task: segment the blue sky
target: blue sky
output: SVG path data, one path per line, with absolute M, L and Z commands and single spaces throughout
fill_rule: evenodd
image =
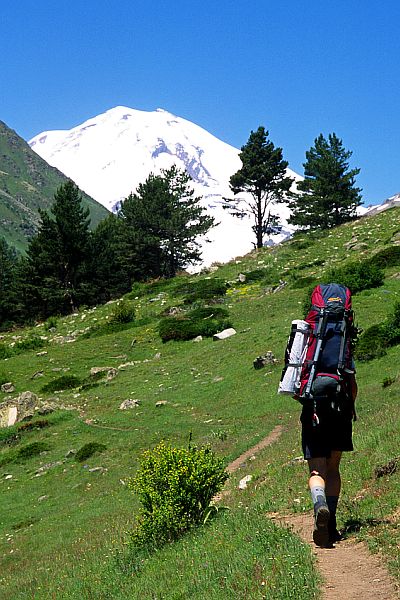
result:
M 264 125 L 275 145 L 281 146 L 291 168 L 302 174 L 306 151 L 320 133 L 335 132 L 353 153 L 351 164 L 362 169 L 356 183 L 363 188 L 364 203 L 377 203 L 400 190 L 399 156 L 400 120 L 398 95 L 400 86 L 400 3 L 394 1 L 354 0 L 317 1 L 221 0 L 185 1 L 179 0 L 138 2 L 134 0 L 19 0 L 2 3 L 0 49 L 2 79 L 0 99 L 0 118 L 27 140 L 43 130 L 70 128 L 118 104 L 148 111 L 160 107 L 196 123 L 230 144 L 239 147 L 245 143 L 251 130 Z

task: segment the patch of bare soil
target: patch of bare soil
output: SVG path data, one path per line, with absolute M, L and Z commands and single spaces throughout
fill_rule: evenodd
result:
M 291 529 L 300 536 L 303 540 L 311 545 L 320 571 L 325 581 L 323 589 L 323 600 L 395 600 L 399 597 L 396 591 L 394 583 L 377 555 L 371 555 L 365 544 L 351 539 L 344 539 L 331 548 L 320 548 L 315 546 L 312 539 L 313 517 L 311 513 L 295 515 L 282 515 L 278 514 L 268 515 L 276 522 Z

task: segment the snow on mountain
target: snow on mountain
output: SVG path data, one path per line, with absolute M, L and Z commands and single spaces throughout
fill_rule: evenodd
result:
M 201 196 L 203 204 L 219 225 L 212 229 L 207 236 L 211 243 L 202 242 L 204 265 L 216 261 L 224 262 L 251 250 L 254 235 L 251 229 L 252 223 L 249 219 L 238 220 L 222 208 L 222 197 L 232 197 L 229 186 L 229 177 L 240 168 L 239 150 L 225 143 L 195 124 L 161 109 L 150 112 L 118 106 L 69 130 L 48 131 L 39 134 L 29 141 L 30 147 L 51 165 L 56 167 L 77 183 L 79 187 L 110 210 L 115 210 L 119 203 L 137 188 L 138 184 L 145 181 L 150 172 L 157 174 L 163 169 L 169 168 L 174 164 L 187 171 L 192 178 L 196 195 Z M 285 205 L 278 205 L 273 212 L 279 213 L 285 223 L 290 213 Z M 292 229 L 285 226 L 281 234 L 273 237 L 275 241 L 282 241 Z M 288 175 L 299 181 L 300 176 L 288 169 Z

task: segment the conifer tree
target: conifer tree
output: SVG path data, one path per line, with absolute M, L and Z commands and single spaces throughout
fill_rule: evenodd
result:
M 315 139 L 314 144 L 306 154 L 306 161 L 303 166 L 305 170 L 305 179 L 296 186 L 301 193 L 288 204 L 293 212 L 289 222 L 302 228 L 317 229 L 327 229 L 356 218 L 356 209 L 361 203 L 360 188 L 355 187 L 355 177 L 359 174 L 360 168 L 349 169 L 349 162 L 352 152 L 345 149 L 341 140 L 333 133 L 326 138 L 321 134 Z
M 17 253 L 9 246 L 4 238 L 0 238 L 0 328 L 10 323 L 13 319 L 15 315 L 15 276 L 17 261 Z
M 181 269 L 200 260 L 201 255 L 198 237 L 205 234 L 214 224 L 214 218 L 205 214 L 205 209 L 200 206 L 200 198 L 194 196 L 194 192 L 190 185 L 190 176 L 173 166 L 158 175 L 150 174 L 146 181 L 138 186 L 137 192 L 129 196 L 122 204 L 119 215 L 123 222 L 123 237 L 125 245 L 125 260 L 132 279 L 146 279 L 159 276 L 172 277 Z
M 252 217 L 254 223 L 253 228 L 256 238 L 256 247 L 261 249 L 268 224 L 268 216 L 267 209 L 275 202 L 281 202 L 290 196 L 290 188 L 293 180 L 285 174 L 288 164 L 283 158 L 282 149 L 274 146 L 273 142 L 268 139 L 269 132 L 261 125 L 255 132 L 251 131 L 248 141 L 241 149 L 239 156 L 242 162 L 242 168 L 230 177 L 230 187 L 236 198 L 225 200 L 224 208 L 228 209 L 232 215 L 242 218 L 248 215 Z M 248 193 L 244 197 L 237 196 L 244 193 Z
M 25 305 L 31 316 L 38 316 L 45 317 L 51 314 L 73 311 L 81 303 L 85 301 L 85 295 L 83 286 L 90 234 L 89 229 L 89 210 L 83 208 L 81 204 L 82 198 L 78 188 L 71 180 L 59 187 L 55 195 L 55 201 L 51 209 L 51 215 L 44 211 L 40 211 L 41 221 L 37 235 L 31 241 L 28 248 L 26 260 L 22 268 L 24 283 L 23 293 L 25 297 Z
M 118 297 L 130 291 L 131 287 L 131 281 L 124 264 L 123 254 L 124 248 L 122 241 L 123 234 L 122 227 L 122 220 L 118 218 L 115 214 L 111 213 L 98 224 L 92 235 L 86 275 L 87 285 L 87 295 L 90 303 L 106 302 L 112 298 Z

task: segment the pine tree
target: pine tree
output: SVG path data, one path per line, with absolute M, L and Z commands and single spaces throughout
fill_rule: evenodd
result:
M 51 209 L 51 215 L 44 211 L 40 211 L 41 221 L 37 235 L 32 239 L 28 247 L 26 259 L 21 269 L 21 277 L 23 281 L 23 293 L 27 310 L 31 317 L 45 317 L 52 314 L 73 311 L 80 304 L 85 301 L 85 295 L 83 287 L 90 235 L 89 230 L 89 210 L 82 207 L 81 203 L 82 199 L 78 188 L 71 180 L 58 189 L 55 195 L 55 201 Z
M 15 276 L 17 261 L 17 254 L 7 243 L 4 238 L 0 238 L 0 328 L 6 326 L 15 318 Z
M 112 298 L 119 297 L 131 290 L 131 280 L 124 265 L 122 237 L 123 236 L 122 225 L 122 221 L 113 213 L 101 221 L 93 232 L 91 240 L 86 276 L 88 290 L 87 291 L 88 300 L 90 304 L 94 303 L 105 302 Z
M 302 228 L 317 229 L 327 229 L 356 218 L 356 209 L 361 203 L 360 188 L 355 187 L 355 178 L 361 170 L 356 168 L 349 170 L 349 162 L 352 152 L 345 149 L 341 140 L 334 133 L 329 135 L 327 140 L 321 133 L 315 140 L 314 145 L 306 154 L 306 161 L 303 166 L 305 170 L 305 179 L 297 185 L 300 194 L 288 204 L 293 212 L 289 222 Z
M 242 162 L 242 168 L 230 177 L 230 187 L 235 196 L 242 193 L 247 193 L 248 197 L 238 197 L 231 199 L 225 199 L 224 208 L 228 209 L 232 215 L 242 218 L 250 214 L 254 222 L 253 228 L 256 238 L 256 247 L 261 249 L 268 224 L 267 219 L 267 209 L 275 202 L 281 202 L 290 196 L 290 188 L 293 180 L 286 176 L 287 162 L 283 160 L 282 149 L 274 146 L 273 142 L 268 139 L 269 132 L 261 125 L 256 132 L 252 131 L 247 142 L 241 149 L 239 156 Z
M 200 260 L 201 255 L 198 237 L 205 234 L 214 224 L 214 219 L 205 214 L 205 209 L 200 206 L 200 198 L 194 196 L 194 192 L 190 185 L 191 180 L 188 174 L 173 166 L 158 175 L 150 174 L 144 183 L 139 185 L 136 193 L 129 196 L 122 204 L 119 215 L 123 222 L 125 249 L 125 260 L 132 279 L 146 279 L 159 276 L 172 277 L 181 269 Z

